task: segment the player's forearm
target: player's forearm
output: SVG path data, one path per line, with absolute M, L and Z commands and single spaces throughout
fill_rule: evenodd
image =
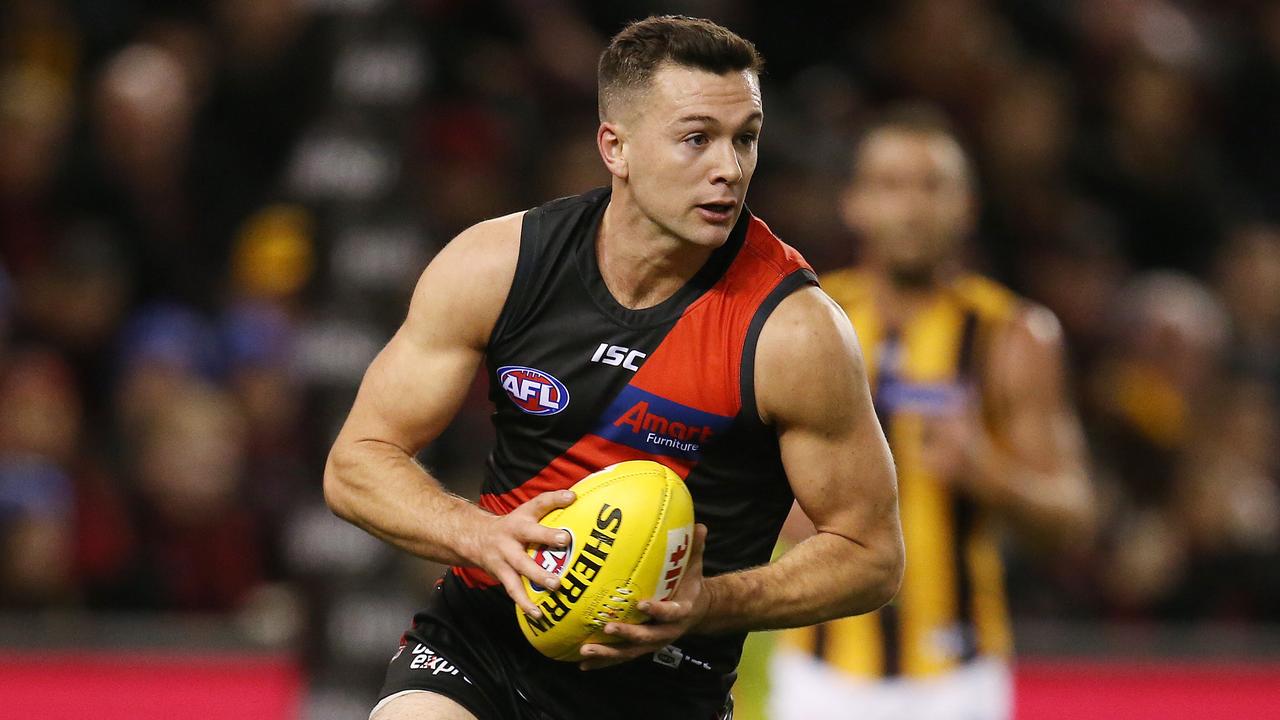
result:
M 476 535 L 476 526 L 492 516 L 464 499 L 449 493 L 402 450 L 390 444 L 372 440 L 340 441 L 330 454 L 325 471 L 324 486 L 326 502 L 336 514 L 379 538 L 415 555 L 446 564 L 470 564 L 465 540 Z
M 993 448 L 977 462 L 978 470 L 986 478 L 969 489 L 977 499 L 1002 511 L 1020 526 L 1034 530 L 1037 535 L 1047 535 L 1058 541 L 1083 540 L 1091 535 L 1093 524 L 1093 505 L 1087 480 L 1082 469 L 1062 468 L 1049 472 L 1035 468 L 998 449 Z
M 704 591 L 710 595 L 708 610 L 694 631 L 700 633 L 716 633 L 765 630 L 810 625 L 841 617 L 869 612 L 888 602 L 896 593 L 901 580 L 903 561 L 902 547 L 897 539 L 874 545 L 863 544 L 835 534 L 820 532 L 800 543 L 769 565 L 705 579 Z

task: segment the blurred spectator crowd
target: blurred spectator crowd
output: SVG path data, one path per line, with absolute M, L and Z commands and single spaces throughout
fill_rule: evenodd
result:
M 858 241 L 841 225 L 836 202 L 857 128 L 890 100 L 926 97 L 951 113 L 976 161 L 983 212 L 972 264 L 1057 312 L 1068 332 L 1078 404 L 1086 421 L 1104 521 L 1095 542 L 1058 558 L 1012 548 L 1014 609 L 1024 616 L 1195 621 L 1280 622 L 1280 4 L 1261 0 L 970 0 L 606 3 L 547 0 L 206 0 L 202 2 L 7 0 L 0 8 L 0 608 L 15 610 L 195 611 L 234 614 L 250 632 L 340 661 L 381 663 L 434 573 L 329 516 L 319 493 L 323 457 L 366 365 L 401 319 L 416 275 L 443 242 L 470 223 L 607 183 L 595 150 L 595 57 L 625 20 L 671 10 L 716 19 L 756 42 L 769 63 L 763 80 L 767 121 L 750 205 L 821 271 L 855 261 Z M 456 424 L 422 458 L 463 493 L 474 492 L 490 433 L 482 378 Z

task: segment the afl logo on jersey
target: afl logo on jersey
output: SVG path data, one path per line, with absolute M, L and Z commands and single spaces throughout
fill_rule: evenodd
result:
M 549 415 L 559 413 L 569 404 L 569 394 L 564 384 L 550 374 L 532 368 L 521 366 L 503 366 L 498 369 L 498 376 L 502 388 L 515 404 L 524 412 L 534 415 Z

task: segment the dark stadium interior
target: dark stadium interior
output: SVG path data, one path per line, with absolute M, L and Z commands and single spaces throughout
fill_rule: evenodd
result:
M 1095 542 L 1059 553 L 1009 544 L 1013 613 L 1028 627 L 1166 627 L 1173 634 L 1228 627 L 1248 654 L 1280 619 L 1280 3 L 1252 0 L 925 0 L 846 3 L 385 0 L 206 0 L 202 2 L 7 0 L 0 8 L 0 561 L 0 648 L 27 619 L 220 618 L 249 646 L 283 649 L 307 671 L 306 718 L 364 717 L 396 639 L 440 568 L 402 555 L 329 514 L 320 492 L 324 458 L 367 364 L 401 321 L 417 274 L 438 248 L 471 223 L 608 183 L 594 144 L 596 57 L 626 20 L 672 10 L 712 18 L 755 41 L 768 62 L 762 82 L 767 119 L 749 205 L 821 272 L 855 260 L 858 242 L 840 222 L 837 197 L 859 127 L 893 100 L 926 98 L 948 111 L 975 159 L 983 214 L 971 250 L 975 266 L 1056 312 L 1066 329 L 1076 401 L 1084 419 L 1102 520 Z M 485 379 L 479 377 L 459 418 L 420 458 L 462 494 L 475 493 L 490 437 Z M 182 619 L 155 625 L 182 643 Z

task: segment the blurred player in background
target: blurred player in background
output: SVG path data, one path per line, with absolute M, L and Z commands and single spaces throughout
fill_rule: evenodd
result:
M 774 720 L 820 720 L 837 718 L 923 720 L 996 720 L 1011 716 L 1010 625 L 1005 603 L 997 521 L 1004 520 L 1045 542 L 1088 538 L 1092 521 L 1092 495 L 1085 468 L 1082 432 L 1068 399 L 1060 328 L 1052 313 L 965 269 L 963 243 L 975 223 L 974 177 L 965 153 L 942 115 L 923 105 L 896 108 L 867 130 L 856 150 L 850 182 L 842 198 L 842 216 L 864 243 L 863 264 L 822 277 L 823 288 L 844 308 L 858 334 L 865 355 L 877 413 L 889 439 L 899 473 L 901 510 L 908 560 L 903 587 L 894 602 L 874 613 L 787 632 L 771 664 L 771 709 Z M 796 511 L 786 531 L 794 540 L 811 531 Z
M 373 720 L 586 720 L 600 717 L 723 720 L 732 716 L 731 688 L 746 631 L 799 626 L 880 607 L 900 582 L 902 551 L 892 464 L 871 400 L 852 330 L 801 257 L 744 208 L 763 120 L 758 74 L 761 61 L 751 43 L 708 21 L 663 16 L 632 24 L 616 36 L 601 58 L 599 152 L 612 177 L 611 186 L 476 225 L 452 241 L 424 271 L 402 327 L 369 368 L 326 470 L 325 495 L 335 512 L 405 550 L 452 565 L 393 658 Z M 653 459 L 684 476 L 703 527 L 689 549 L 689 568 L 673 599 L 640 602 L 653 623 L 605 625 L 622 643 L 584 645 L 582 667 L 541 657 L 519 633 L 512 602 L 535 619 L 541 615 L 519 584 L 522 575 L 541 585 L 560 586 L 525 551 L 530 543 L 564 548 L 568 534 L 536 524 L 543 515 L 574 500 L 566 489 L 587 474 L 628 459 Z M 478 506 L 449 494 L 413 460 L 416 453 L 439 435 L 458 409 L 482 360 L 490 377 L 497 437 Z M 816 534 L 773 563 L 767 561 L 794 497 L 819 526 Z

